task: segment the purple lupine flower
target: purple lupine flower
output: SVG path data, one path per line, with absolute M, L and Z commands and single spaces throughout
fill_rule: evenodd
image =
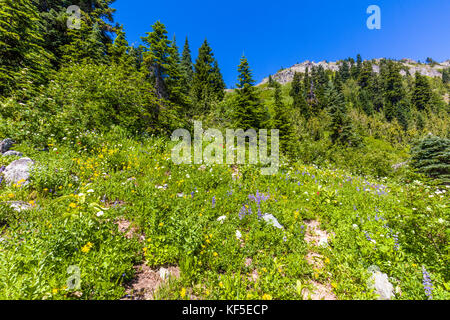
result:
M 194 197 L 195 192 L 193 190 L 191 193 L 191 198 L 195 198 Z
M 353 208 L 355 212 L 357 209 L 357 208 L 354 204 Z
M 433 299 L 432 298 L 432 295 L 433 285 L 431 281 L 429 273 L 427 271 L 424 266 L 422 266 L 423 280 L 423 285 L 425 290 L 425 294 L 426 294 L 429 300 Z
M 4 165 L 0 167 L 0 173 L 2 173 L 6 168 Z
M 214 195 L 212 198 L 212 208 L 216 207 L 215 206 L 216 200 Z

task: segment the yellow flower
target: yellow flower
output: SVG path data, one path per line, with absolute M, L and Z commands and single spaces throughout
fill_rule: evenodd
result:
M 180 295 L 183 299 L 186 295 L 186 289 L 184 288 L 183 287 L 180 291 Z
M 271 295 L 267 294 L 264 294 L 262 298 L 264 300 L 272 300 L 272 299 Z
M 13 194 L 9 194 L 8 196 L 9 198 L 13 198 L 16 196 Z
M 53 295 L 54 294 L 58 293 L 58 289 L 54 288 L 52 291 Z
M 72 208 L 76 208 L 77 205 L 74 203 L 70 203 L 69 206 L 70 207 Z
M 213 252 L 213 256 L 217 257 L 218 255 L 218 253 L 217 252 Z
M 222 288 L 223 288 L 223 284 L 221 280 L 219 283 L 219 287 Z
M 89 242 L 84 246 L 82 247 L 81 251 L 84 253 L 88 253 L 92 247 L 94 245 L 90 242 Z
M 163 227 L 164 225 L 164 223 L 162 221 L 160 224 L 159 222 L 159 227 Z

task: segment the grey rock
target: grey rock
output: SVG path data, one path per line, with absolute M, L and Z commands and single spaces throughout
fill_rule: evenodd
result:
M 393 285 L 389 282 L 387 274 L 381 272 L 378 266 L 372 266 L 367 270 L 372 273 L 372 275 L 369 280 L 368 286 L 371 290 L 372 288 L 378 296 L 378 300 L 391 300 L 394 296 L 394 289 Z
M 267 214 L 267 213 L 263 215 L 262 218 L 264 220 L 269 224 L 270 224 L 279 229 L 284 229 L 284 228 L 272 214 Z
M 34 162 L 29 158 L 23 158 L 14 161 L 5 168 L 4 175 L 6 183 L 17 183 L 18 181 L 25 180 L 25 182 L 21 185 L 26 185 L 30 182 L 28 180 L 30 177 L 30 170 Z
M 2 155 L 3 157 L 10 156 L 18 156 L 20 157 L 24 155 L 20 152 L 11 150 L 9 151 L 8 151 L 2 154 L 4 155 Z
M 20 212 L 30 210 L 33 208 L 30 204 L 27 203 L 22 201 L 10 201 L 8 202 L 4 202 L 8 205 L 14 210 L 18 212 Z
M 0 151 L 2 154 L 6 152 L 11 148 L 14 143 L 15 142 L 11 139 L 7 138 L 0 142 Z

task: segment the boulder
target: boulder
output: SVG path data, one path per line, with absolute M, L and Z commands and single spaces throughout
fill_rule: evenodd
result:
M 7 138 L 0 142 L 0 153 L 2 153 L 2 154 L 6 152 L 11 148 L 14 143 L 15 142 L 11 139 Z
M 378 300 L 391 300 L 394 296 L 394 288 L 392 284 L 388 281 L 388 275 L 380 271 L 379 267 L 375 266 L 372 266 L 367 270 L 373 274 L 369 280 L 368 288 L 373 289 L 378 296 Z
M 8 151 L 2 154 L 4 155 L 2 155 L 3 157 L 10 156 L 17 156 L 21 157 L 23 154 L 20 152 L 11 150 L 9 151 Z
M 30 170 L 34 162 L 29 158 L 23 158 L 14 161 L 5 168 L 4 175 L 6 183 L 16 183 L 22 180 L 26 181 L 22 185 L 26 185 L 30 182 L 28 180 L 30 176 Z
M 270 224 L 279 229 L 284 229 L 283 227 L 278 221 L 272 214 L 267 214 L 267 213 L 263 215 L 262 218 L 264 220 L 269 224 Z

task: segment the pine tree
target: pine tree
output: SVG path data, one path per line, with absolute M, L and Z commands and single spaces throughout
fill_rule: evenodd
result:
M 171 41 L 168 39 L 166 27 L 159 21 L 152 26 L 152 32 L 148 32 L 146 37 L 142 37 L 142 41 L 147 45 L 144 52 L 144 62 L 154 82 L 154 86 L 157 98 L 168 99 L 168 90 L 164 80 L 168 75 L 168 71 L 170 63 L 170 57 L 171 51 L 170 47 Z
M 412 166 L 421 172 L 432 178 L 440 180 L 442 184 L 450 185 L 450 140 L 445 138 L 441 138 L 430 134 L 416 145 L 412 149 Z
M 210 110 L 212 103 L 219 102 L 223 99 L 225 85 L 216 60 L 206 39 L 199 50 L 199 53 L 194 66 L 194 74 L 191 89 L 191 94 L 195 109 L 198 114 L 202 114 Z
M 0 96 L 8 93 L 17 88 L 23 88 L 32 89 L 28 83 L 40 84 L 44 82 L 51 67 L 50 60 L 53 56 L 43 48 L 43 35 L 40 29 L 39 18 L 36 8 L 31 0 L 0 0 Z
M 297 72 L 294 75 L 293 80 L 291 85 L 292 87 L 290 93 L 290 95 L 293 99 L 293 103 L 292 107 L 299 110 L 302 115 L 305 119 L 309 119 L 310 115 L 307 102 L 306 101 L 305 92 L 302 83 L 301 74 Z
M 331 117 L 331 122 L 330 126 L 331 132 L 330 138 L 331 138 L 333 144 L 338 144 L 347 146 L 352 145 L 357 145 L 356 140 L 354 135 L 352 126 L 346 110 L 343 94 L 336 90 L 331 80 L 327 86 L 326 95 L 329 113 Z
M 263 108 L 256 91 L 256 88 L 253 86 L 255 82 L 253 79 L 249 64 L 245 56 L 240 59 L 240 63 L 238 67 L 238 84 L 237 82 L 238 93 L 237 102 L 234 114 L 236 125 L 236 127 L 245 130 L 252 128 L 256 129 L 261 127 L 263 124 Z
M 281 85 L 276 85 L 274 92 L 274 115 L 272 121 L 272 127 L 279 130 L 280 144 L 280 149 L 284 151 L 289 154 L 292 154 L 293 150 L 294 133 L 292 125 L 290 121 L 290 116 L 288 111 L 282 100 L 281 89 Z
M 429 103 L 430 103 L 432 96 L 432 91 L 430 85 L 426 76 L 422 76 L 419 72 L 416 72 L 415 76 L 414 89 L 412 98 L 412 102 L 416 109 L 420 111 L 426 110 Z
M 386 120 L 391 121 L 396 117 L 397 113 L 397 104 L 403 99 L 405 95 L 402 84 L 402 80 L 398 65 L 392 61 L 388 61 L 387 66 L 387 73 L 384 80 L 385 84 L 385 91 L 384 95 L 386 103 L 385 112 Z
M 358 85 L 363 89 L 364 89 L 370 86 L 373 75 L 372 65 L 370 61 L 365 61 L 363 64 L 361 69 L 359 73 L 358 81 Z
M 186 38 L 182 54 L 181 63 L 183 74 L 183 76 L 185 80 L 185 85 L 188 90 L 192 81 L 194 72 L 193 70 L 193 66 L 190 47 L 189 42 L 187 36 Z
M 340 77 L 344 83 L 350 78 L 350 71 L 349 64 L 347 60 L 344 60 L 340 66 L 339 69 Z
M 112 62 L 116 64 L 120 64 L 124 65 L 127 64 L 131 64 L 131 59 L 132 59 L 128 53 L 130 49 L 123 30 L 123 25 L 118 28 L 116 32 L 117 36 L 114 41 L 114 43 L 110 46 L 109 51 L 109 55 Z
M 360 54 L 358 54 L 357 57 L 356 63 L 352 68 L 352 78 L 357 80 L 359 78 L 362 68 L 362 59 Z
M 443 70 L 442 75 L 442 82 L 445 84 L 450 83 L 450 68 L 447 68 Z

